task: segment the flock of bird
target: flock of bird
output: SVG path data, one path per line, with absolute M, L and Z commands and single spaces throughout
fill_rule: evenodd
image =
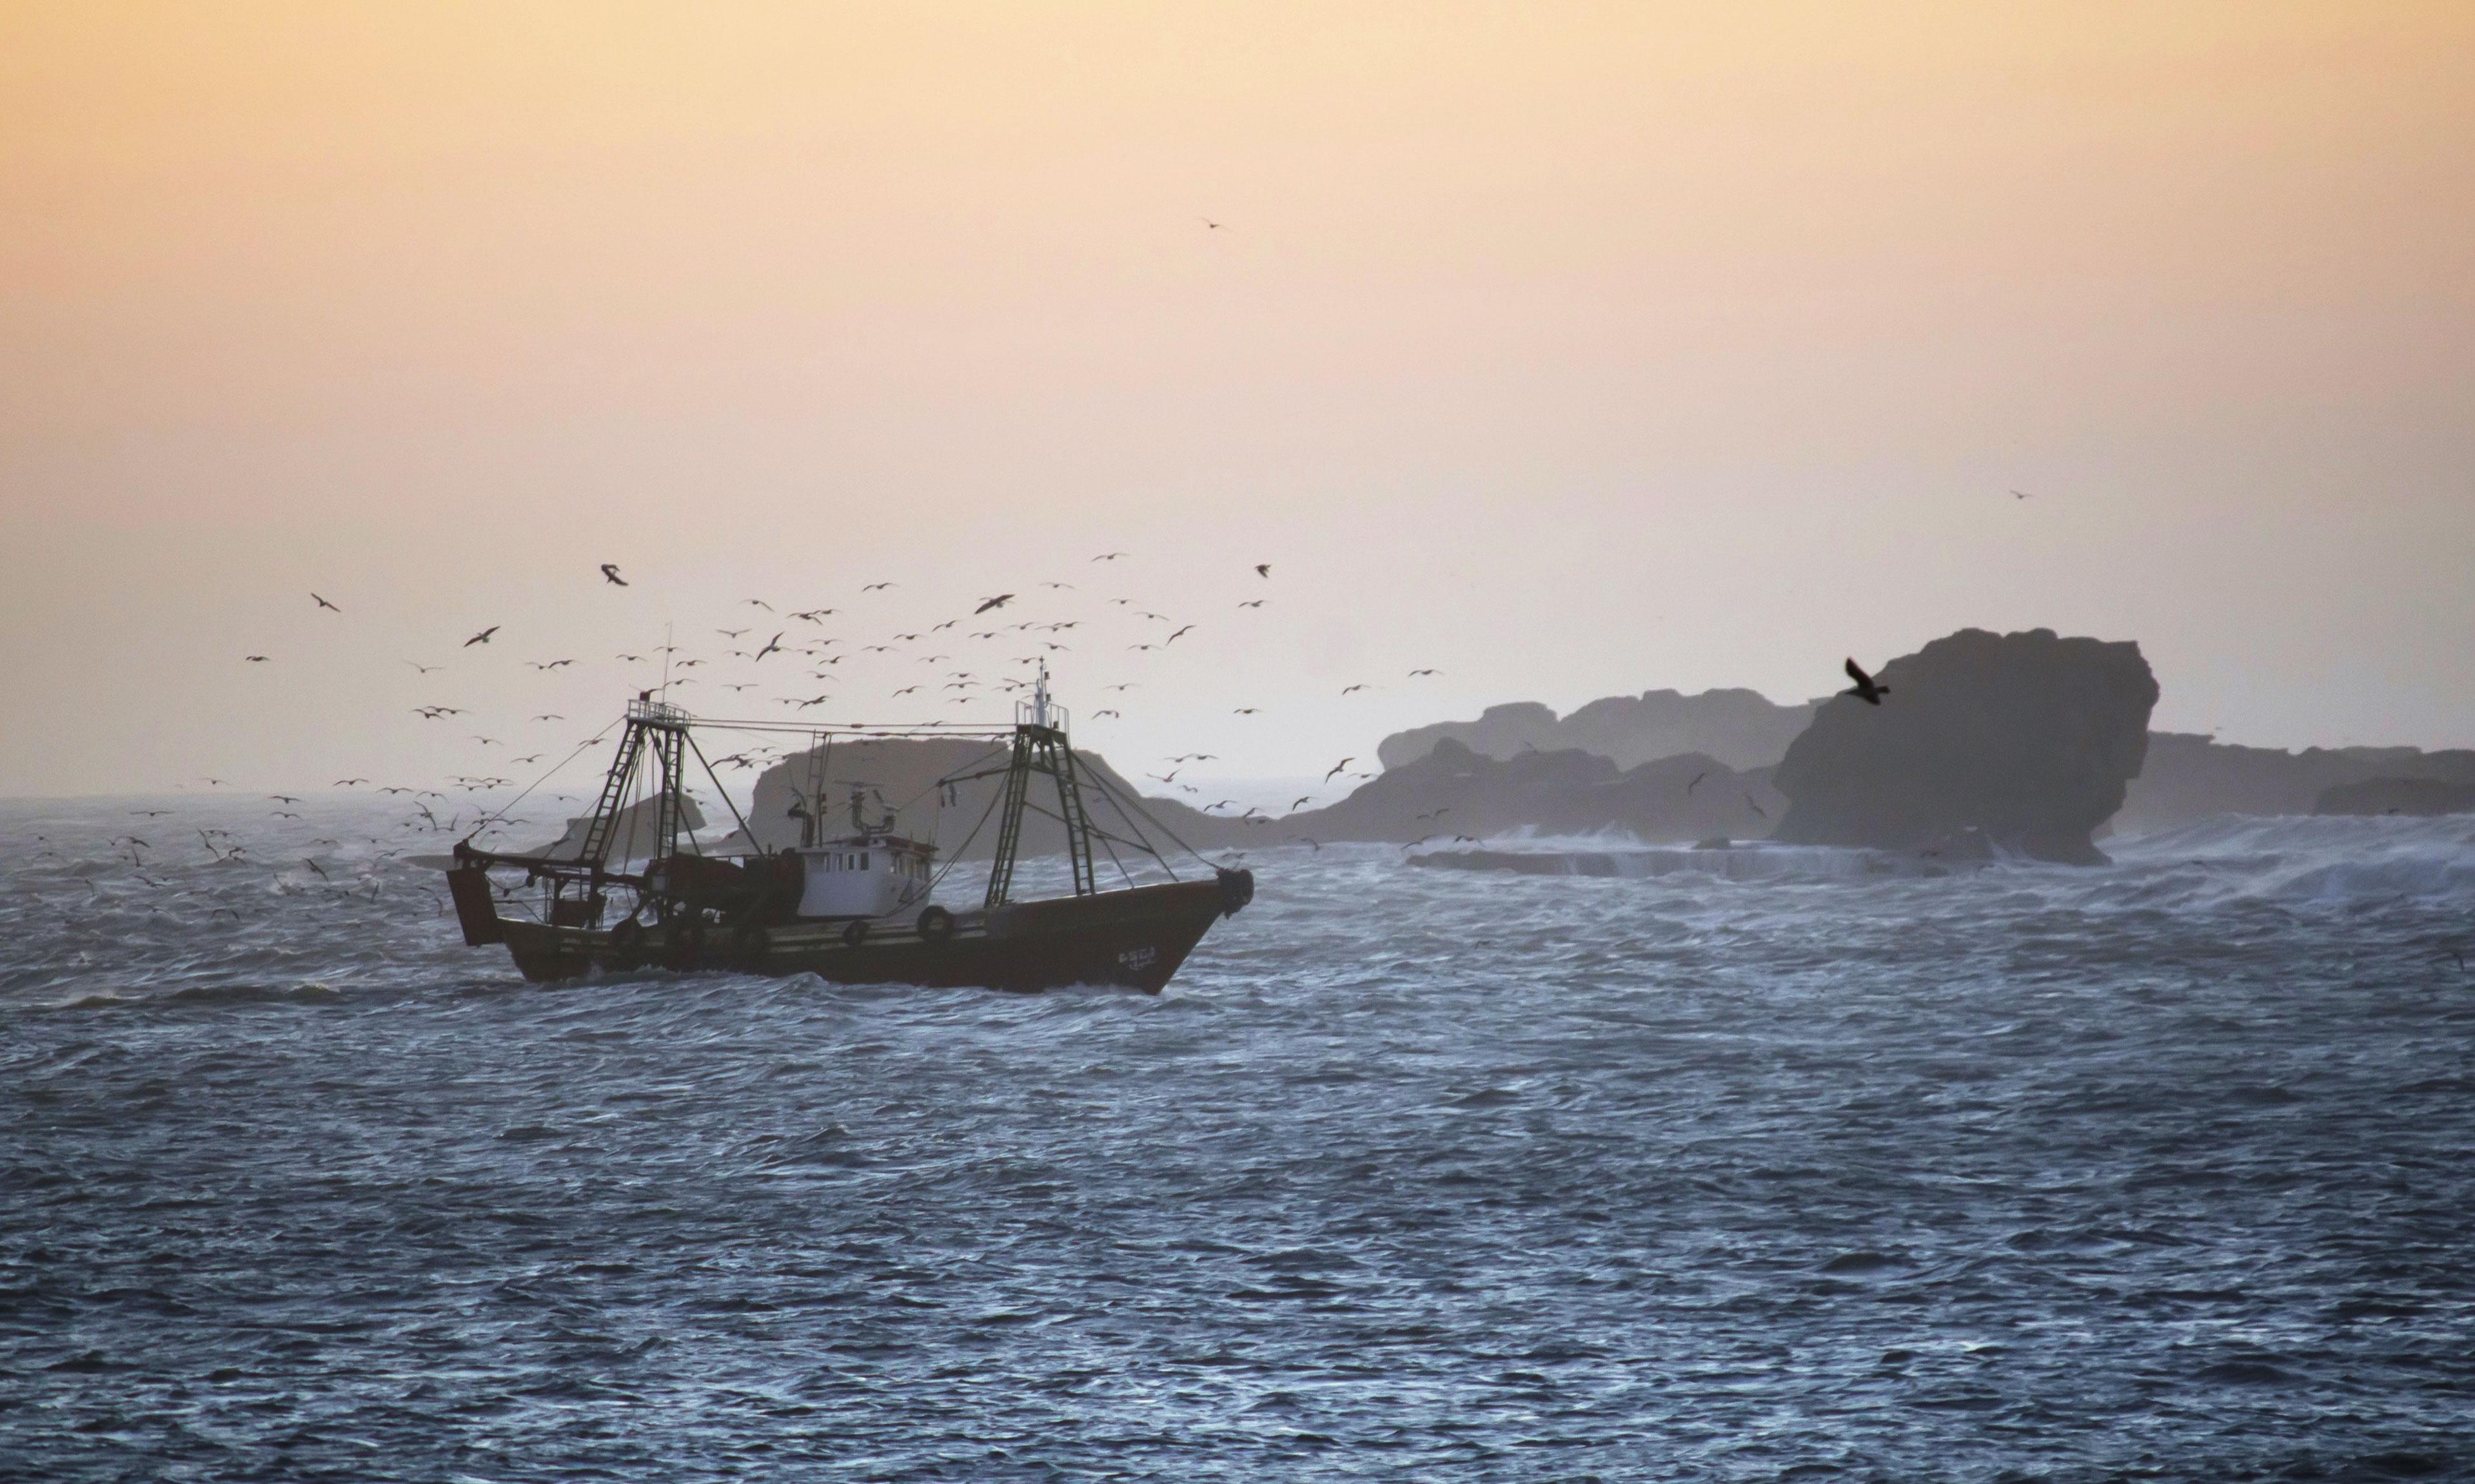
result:
M 959 605 L 939 622 L 868 622 L 870 606 L 902 584 L 890 579 L 858 584 L 853 597 L 801 607 L 750 596 L 732 605 L 743 619 L 711 625 L 709 638 L 666 633 L 664 644 L 616 652 L 614 661 L 632 668 L 625 689 L 688 702 L 688 687 L 728 693 L 731 707 L 770 702 L 795 720 L 819 708 L 847 705 L 866 691 L 850 682 L 864 665 L 912 662 L 930 670 L 872 689 L 884 699 L 967 708 L 1027 692 L 1054 656 L 1099 647 L 1096 631 L 1132 623 L 1112 647 L 1123 660 L 1166 655 L 1206 624 L 1159 611 L 1130 594 L 1083 600 L 1083 583 L 1049 578 L 1033 590 L 997 592 Z M 523 782 L 515 770 L 538 766 L 558 747 L 514 752 L 506 738 L 566 718 L 556 710 L 494 720 L 476 716 L 474 705 L 426 698 L 406 709 L 416 722 L 469 734 L 457 746 L 489 761 L 446 780 L 469 795 L 490 794 Z M 451 834 L 478 824 L 491 835 L 522 821 L 495 817 L 477 806 L 471 822 L 460 809 L 442 818 L 451 797 L 444 790 L 387 785 L 378 791 L 404 796 L 409 809 L 399 829 Z M 427 689 L 442 689 L 460 668 L 452 656 L 401 660 Z M 474 629 L 453 651 L 502 651 L 521 633 L 501 622 Z M 718 769 L 765 767 L 791 748 L 753 746 L 712 759 Z M 1165 759 L 1166 772 L 1148 775 L 1169 789 L 1199 796 L 1199 786 L 1177 776 L 1187 764 L 1213 759 L 1209 753 Z M 1120 697 L 1143 682 L 1120 678 L 1096 688 L 1114 703 L 1089 713 L 1093 720 L 1122 719 Z M 545 678 L 579 665 L 575 654 L 523 659 L 520 663 Z M 313 590 L 311 613 L 322 622 L 346 619 L 346 604 Z M 626 590 L 635 584 L 618 562 L 598 564 L 599 587 Z M 1112 549 L 1087 559 L 1099 575 L 1115 576 L 1131 553 Z M 1354 757 L 1327 771 L 1323 782 L 1352 784 L 1376 775 L 1348 770 Z M 1235 603 L 1238 614 L 1258 614 L 1271 601 L 1267 592 Z M 1274 565 L 1259 561 L 1240 581 L 1272 584 Z M 1377 691 L 1373 682 L 1356 681 L 1338 690 L 1342 697 Z M 1407 671 L 1409 682 L 1440 676 L 1441 669 L 1426 665 Z M 1264 707 L 1231 707 L 1232 718 L 1262 718 Z M 1200 806 L 1209 814 L 1235 809 L 1238 801 L 1223 799 Z M 337 789 L 365 788 L 369 779 L 336 779 Z M 243 663 L 276 664 L 274 653 L 253 653 Z M 1289 812 L 1315 802 L 1311 793 L 1299 796 Z

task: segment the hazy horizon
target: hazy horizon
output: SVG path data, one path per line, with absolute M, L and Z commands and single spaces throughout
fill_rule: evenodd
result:
M 724 657 L 721 627 L 831 635 L 855 651 L 1017 593 L 1005 616 L 1084 625 L 1045 636 L 1078 740 L 1126 769 L 1203 749 L 1231 776 L 1314 775 L 1395 731 L 1504 704 L 1742 685 L 1787 703 L 1833 691 L 1842 655 L 1878 663 L 1964 626 L 2138 640 L 2164 688 L 2153 725 L 2258 745 L 2475 745 L 2475 12 L 2462 6 L 2004 9 L 1046 8 L 904 12 L 758 6 L 712 15 L 554 6 L 365 12 L 278 5 L 21 13 L 0 23 L 0 495 L 8 509 L 0 624 L 14 718 L 0 733 L 0 794 L 38 796 L 430 779 L 573 747 L 615 714 L 666 632 L 711 661 L 682 700 L 795 719 L 1006 718 L 1010 705 L 895 707 L 945 645 L 852 658 L 813 690 Z M 951 662 L 1011 674 L 1014 635 Z

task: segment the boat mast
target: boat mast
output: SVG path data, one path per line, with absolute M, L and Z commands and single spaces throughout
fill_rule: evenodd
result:
M 628 704 L 624 735 L 579 852 L 578 863 L 599 869 L 605 868 L 631 785 L 649 746 L 657 769 L 653 844 L 649 860 L 674 856 L 683 823 L 681 794 L 685 785 L 684 761 L 688 725 L 685 710 L 649 699 L 649 692 Z
M 1064 826 L 1076 896 L 1095 894 L 1097 888 L 1090 843 L 1090 827 L 1082 797 L 1066 730 L 1067 718 L 1064 708 L 1051 705 L 1044 662 L 1037 677 L 1032 700 L 1018 704 L 1012 754 L 1006 775 L 999 829 L 984 907 L 993 909 L 1008 901 L 1019 854 L 1021 830 L 1035 773 L 1053 779 L 1058 796 L 1058 817 Z

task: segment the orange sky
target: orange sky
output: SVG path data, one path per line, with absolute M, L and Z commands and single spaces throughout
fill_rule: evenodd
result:
M 2160 723 L 2262 742 L 2475 741 L 2475 6 L 2169 6 L 628 7 L 599 5 L 14 7 L 0 23 L 0 644 L 16 717 L 0 734 L 0 793 L 167 789 L 208 773 L 271 786 L 470 770 L 408 707 L 448 698 L 518 729 L 528 713 L 603 717 L 636 680 L 610 653 L 724 624 L 741 597 L 843 608 L 854 645 L 1047 577 L 1056 617 L 1122 591 L 1199 625 L 1170 660 L 1132 651 L 1096 618 L 1058 666 L 1087 718 L 1104 683 L 1142 687 L 1078 736 L 1128 765 L 1211 749 L 1230 773 L 1314 772 L 1393 729 L 1505 700 L 1749 683 L 1785 700 L 1831 690 L 1844 652 L 1879 660 L 1967 623 L 2140 639 L 2162 676 Z M 844 715 L 884 716 L 899 669 L 851 669 Z M 597 583 L 603 559 L 638 574 L 625 595 Z M 588 657 L 545 682 L 524 659 Z M 456 649 L 491 622 L 507 647 Z

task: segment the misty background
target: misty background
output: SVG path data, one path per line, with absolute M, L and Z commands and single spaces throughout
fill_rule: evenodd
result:
M 642 683 L 615 655 L 749 621 L 744 599 L 829 608 L 853 647 L 1017 591 L 1021 618 L 1089 622 L 1052 661 L 1080 742 L 1127 770 L 1199 749 L 1227 776 L 1312 775 L 1391 732 L 1505 701 L 1744 685 L 1789 702 L 1836 690 L 1842 654 L 1885 659 L 1965 624 L 2139 640 L 2164 686 L 2153 725 L 2260 744 L 2475 744 L 2475 12 L 2462 6 L 2186 6 L 2168 12 L 1478 7 L 973 9 L 444 7 L 384 14 L 284 5 L 13 12 L 0 23 L 0 793 L 34 794 L 425 781 L 471 769 L 470 732 L 562 756 Z M 894 704 L 910 662 L 851 670 L 821 720 L 1007 716 Z M 1196 625 L 1171 651 L 1129 652 L 1114 595 Z M 425 724 L 419 704 L 466 706 L 474 727 Z

